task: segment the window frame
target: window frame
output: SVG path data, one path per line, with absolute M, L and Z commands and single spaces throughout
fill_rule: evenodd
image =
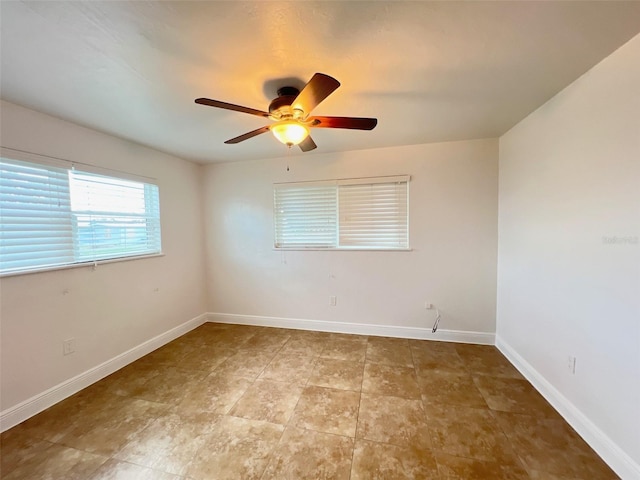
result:
M 410 244 L 410 201 L 409 188 L 411 175 L 394 175 L 392 176 L 363 177 L 313 181 L 289 182 L 277 182 L 273 184 L 273 250 L 282 252 L 287 251 L 388 251 L 393 252 L 412 251 Z M 406 183 L 406 189 L 406 238 L 406 246 L 393 247 L 377 246 L 356 246 L 340 245 L 340 227 L 342 223 L 339 198 L 340 194 L 339 190 L 340 186 L 368 185 L 377 184 L 391 184 L 393 183 Z M 335 232 L 333 245 L 325 247 L 296 245 L 292 246 L 284 246 L 278 245 L 276 193 L 277 189 L 301 187 L 315 187 L 317 186 L 333 186 L 335 190 Z
M 162 216 L 160 212 L 160 194 L 157 181 L 152 178 L 100 167 L 80 162 L 73 162 L 55 157 L 37 154 L 5 147 L 0 147 L 0 158 L 8 163 L 12 161 L 33 164 L 35 168 L 75 171 L 91 175 L 105 177 L 119 181 L 140 183 L 143 187 L 145 200 L 145 212 L 147 212 L 149 187 L 155 187 L 154 200 L 157 206 L 157 235 L 154 244 L 158 246 L 158 250 L 145 252 L 127 254 L 121 251 L 112 256 L 79 260 L 75 258 L 71 261 L 56 264 L 16 267 L 10 270 L 0 271 L 0 278 L 14 276 L 91 266 L 95 269 L 97 265 L 165 256 L 162 247 Z M 69 243 L 70 250 L 75 254 L 79 247 L 76 236 L 76 231 Z M 75 213 L 69 204 L 68 213 L 68 220 L 73 226 Z M 66 189 L 71 190 L 71 182 L 69 178 Z

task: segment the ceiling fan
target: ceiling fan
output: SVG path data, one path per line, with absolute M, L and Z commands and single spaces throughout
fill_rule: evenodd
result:
M 281 142 L 288 146 L 298 145 L 304 153 L 318 147 L 310 136 L 310 128 L 333 128 L 367 130 L 372 130 L 377 124 L 377 118 L 310 116 L 312 110 L 341 85 L 337 80 L 327 75 L 320 73 L 315 73 L 309 82 L 305 85 L 301 91 L 288 85 L 277 90 L 278 97 L 270 103 L 268 112 L 206 98 L 197 98 L 194 103 L 241 112 L 272 119 L 276 122 L 228 140 L 223 143 L 228 144 L 235 144 L 269 131 Z

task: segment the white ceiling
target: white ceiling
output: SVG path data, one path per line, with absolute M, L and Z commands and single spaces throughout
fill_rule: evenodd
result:
M 104 1 L 82 2 L 4 2 L 0 2 L 1 30 L 1 98 L 201 163 L 284 156 L 287 149 L 268 133 L 235 145 L 225 145 L 223 141 L 270 123 L 259 117 L 194 104 L 195 97 L 206 97 L 265 110 L 278 87 L 292 83 L 300 87 L 317 71 L 337 78 L 343 85 L 313 111 L 317 115 L 377 117 L 380 122 L 374 131 L 316 129 L 311 133 L 319 148 L 303 155 L 380 147 L 498 136 L 640 31 L 640 2 L 605 1 L 417 2 L 270 2 Z

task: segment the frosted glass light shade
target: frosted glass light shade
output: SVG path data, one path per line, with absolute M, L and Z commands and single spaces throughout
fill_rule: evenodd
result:
M 306 139 L 309 134 L 309 129 L 306 125 L 293 121 L 286 120 L 277 123 L 271 126 L 271 130 L 275 137 L 282 143 L 289 146 L 297 145 Z

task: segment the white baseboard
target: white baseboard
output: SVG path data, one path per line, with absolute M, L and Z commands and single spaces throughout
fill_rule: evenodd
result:
M 273 327 L 339 333 L 402 338 L 478 344 L 494 345 L 495 337 L 493 333 L 463 331 L 440 329 L 434 334 L 430 328 L 426 328 L 337 322 L 318 320 L 300 319 L 219 313 L 208 313 L 208 322 Z
M 523 358 L 509 345 L 501 337 L 496 336 L 496 346 L 509 360 L 532 384 L 576 431 L 622 479 L 627 480 L 640 479 L 640 466 L 609 437 L 603 432 L 570 401 L 559 391 L 540 373 Z
M 12 407 L 0 412 L 0 432 L 5 431 L 96 382 L 158 348 L 194 329 L 207 321 L 207 314 L 202 314 L 127 351 L 109 360 L 24 401 Z

